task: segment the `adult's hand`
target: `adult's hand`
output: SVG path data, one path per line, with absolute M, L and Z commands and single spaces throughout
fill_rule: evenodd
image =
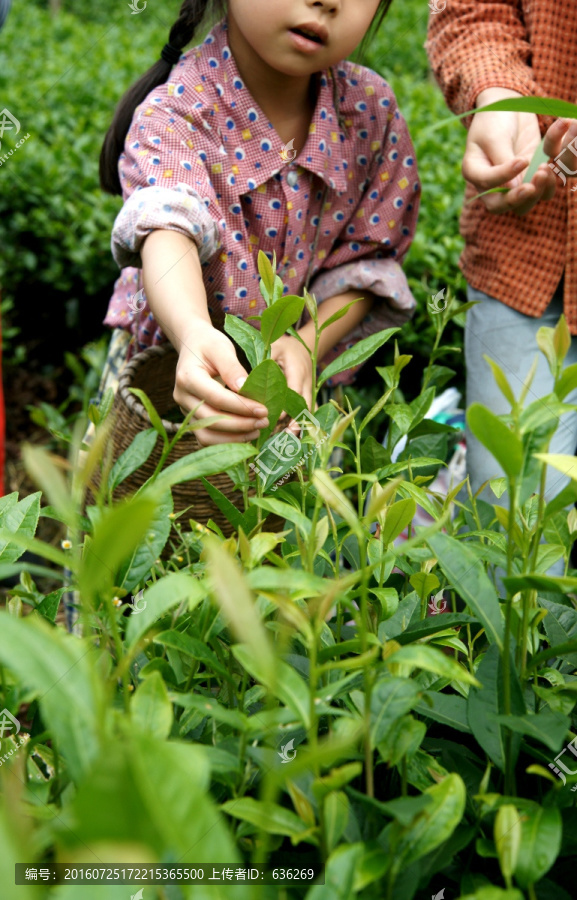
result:
M 481 199 L 488 210 L 497 214 L 512 211 L 520 215 L 526 214 L 540 202 L 551 199 L 558 185 L 555 173 L 545 164 L 540 165 L 530 182 L 523 183 L 524 174 L 541 139 L 537 114 L 500 111 L 481 113 L 474 116 L 469 131 L 462 169 L 465 179 L 474 185 L 480 193 L 498 187 L 508 187 L 508 192 L 488 194 Z M 477 96 L 476 107 L 486 106 L 495 101 L 523 96 L 517 92 L 502 88 L 489 88 Z M 549 146 L 554 147 L 561 138 L 558 127 Z

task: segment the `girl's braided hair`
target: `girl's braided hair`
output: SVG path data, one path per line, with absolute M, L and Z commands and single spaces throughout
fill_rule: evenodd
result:
M 99 172 L 101 188 L 108 193 L 122 195 L 122 190 L 118 173 L 118 159 L 122 152 L 135 110 L 153 89 L 166 82 L 173 66 L 164 59 L 158 59 L 139 80 L 132 85 L 119 102 L 112 121 L 104 140 L 100 156 Z M 226 0 L 184 0 L 178 18 L 170 30 L 168 43 L 177 50 L 183 50 L 192 40 L 197 30 L 210 11 L 213 17 L 226 15 Z M 370 40 L 381 24 L 393 0 L 382 0 L 375 17 L 359 48 L 361 59 Z
M 124 95 L 118 105 L 102 146 L 99 170 L 101 187 L 110 194 L 122 194 L 118 171 L 118 159 L 124 148 L 124 144 L 136 108 L 153 89 L 166 82 L 173 66 L 163 59 L 158 59 L 139 80 L 134 83 Z M 225 15 L 225 0 L 184 0 L 178 18 L 170 30 L 168 43 L 177 50 L 183 50 L 191 41 L 211 7 L 215 14 Z

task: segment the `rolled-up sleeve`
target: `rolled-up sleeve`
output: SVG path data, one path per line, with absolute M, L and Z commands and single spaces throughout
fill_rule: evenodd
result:
M 187 117 L 188 121 L 160 102 L 154 106 L 143 105 L 137 109 L 125 144 L 125 149 L 119 160 L 119 172 L 125 202 L 115 221 L 111 241 L 113 258 L 121 268 L 131 266 L 142 268 L 140 249 L 147 235 L 158 229 L 174 230 L 191 238 L 198 247 L 201 263 L 207 262 L 222 246 L 221 236 L 226 226 L 215 191 L 201 157 L 194 149 L 194 132 L 203 125 L 200 113 Z
M 141 269 L 140 249 L 145 238 L 154 230 L 163 229 L 176 231 L 191 238 L 197 244 L 201 264 L 208 261 L 221 246 L 218 223 L 214 221 L 206 206 L 197 192 L 185 184 L 179 184 L 175 188 L 157 187 L 142 188 L 134 192 L 124 204 L 115 221 L 111 243 L 113 256 L 120 268 L 133 266 Z
M 319 303 L 352 290 L 369 291 L 376 296 L 375 303 L 364 320 L 322 359 L 320 366 L 321 370 L 358 341 L 388 327 L 400 326 L 410 319 L 417 307 L 400 264 L 409 249 L 416 228 L 420 198 L 420 189 L 414 151 L 405 121 L 391 100 L 380 151 L 376 155 L 358 205 L 351 215 L 332 251 L 323 264 L 323 268 L 312 282 L 310 290 Z M 360 365 L 329 379 L 328 385 L 352 383 Z
M 434 74 L 449 107 L 455 114 L 461 114 L 475 107 L 476 98 L 483 90 L 494 87 L 508 88 L 526 96 L 540 94 L 540 89 L 534 78 L 531 63 L 532 54 L 528 32 L 519 0 L 450 0 L 442 12 L 430 16 L 427 39 L 425 46 Z M 470 123 L 470 117 L 464 123 Z

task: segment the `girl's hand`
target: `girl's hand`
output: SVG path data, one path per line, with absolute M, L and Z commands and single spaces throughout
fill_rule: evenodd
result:
M 181 341 L 176 376 L 174 399 L 185 414 L 195 408 L 195 421 L 218 415 L 227 416 L 209 426 L 196 430 L 195 434 L 202 446 L 233 442 L 244 442 L 257 439 L 261 428 L 268 426 L 268 412 L 265 406 L 237 394 L 248 374 L 238 360 L 233 342 L 224 334 L 202 319 L 195 319 L 194 324 Z
M 289 335 L 284 335 L 271 345 L 271 356 L 277 363 L 285 375 L 288 387 L 300 394 L 305 400 L 310 411 L 312 403 L 312 361 L 307 351 L 297 339 Z M 293 420 L 287 428 L 296 435 L 300 434 L 300 426 Z M 282 411 L 281 418 L 286 414 Z

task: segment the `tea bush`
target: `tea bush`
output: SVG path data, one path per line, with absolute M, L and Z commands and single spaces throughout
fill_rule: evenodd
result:
M 14 5 L 0 38 L 0 98 L 31 138 L 0 168 L 0 277 L 8 327 L 21 329 L 20 338 L 5 329 L 7 363 L 26 357 L 26 342 L 37 337 L 36 355 L 49 365 L 65 350 L 78 350 L 82 342 L 99 336 L 117 268 L 110 254 L 110 231 L 121 200 L 104 195 L 98 187 L 97 166 L 101 143 L 117 101 L 128 85 L 146 69 L 162 46 L 178 6 L 158 8 L 151 0 L 142 14 L 132 15 L 127 2 L 88 4 L 81 0 L 64 1 L 61 14 L 52 19 L 44 4 L 27 1 Z M 462 297 L 462 280 L 456 265 L 462 243 L 458 235 L 458 213 L 463 190 L 459 171 L 465 132 L 459 128 L 441 138 L 427 133 L 427 127 L 447 114 L 441 94 L 428 78 L 424 47 L 427 7 L 419 0 L 394 4 L 364 62 L 389 78 L 414 137 L 424 191 L 419 229 L 405 268 L 421 308 L 404 331 L 406 344 L 416 356 L 415 372 L 424 369 L 435 334 L 426 310 L 426 298 L 446 286 Z M 453 328 L 450 343 L 461 346 L 460 328 Z M 418 391 L 418 375 L 406 388 L 411 397 Z M 13 148 L 13 139 L 4 135 L 3 150 Z M 34 303 L 34 319 L 27 312 Z
M 491 482 L 492 504 L 453 484 L 447 497 L 428 489 L 440 431 L 451 437 L 454 430 L 426 419 L 441 372 L 433 358 L 415 400 L 403 404 L 397 391 L 414 364 L 401 343 L 380 373 L 382 395 L 367 416 L 331 401 L 309 415 L 269 353 L 280 320 L 296 322 L 308 298 L 285 297 L 263 253 L 260 266 L 265 303 L 261 332 L 246 334 L 232 316 L 226 329 L 248 354 L 252 370 L 242 392 L 268 407 L 270 424 L 257 443 L 209 446 L 166 465 L 168 453 L 193 424 L 191 413 L 172 439 L 145 394 L 151 424 L 115 462 L 110 458 L 111 396 L 89 412 L 97 430 L 92 446 L 79 457 L 83 422 L 79 423 L 66 475 L 42 448 L 25 447 L 24 460 L 50 505 L 40 509 L 40 494 L 0 499 L 0 575 L 20 573 L 20 583 L 0 617 L 1 703 L 14 719 L 3 724 L 0 819 L 3 898 L 68 898 L 69 886 L 13 886 L 14 862 L 119 865 L 130 860 L 151 866 L 326 867 L 326 883 L 263 885 L 181 885 L 171 897 L 298 898 L 310 900 L 423 900 L 433 896 L 477 900 L 572 900 L 574 876 L 577 770 L 577 608 L 577 572 L 569 567 L 577 517 L 566 509 L 577 498 L 576 457 L 548 456 L 548 444 L 560 417 L 577 409 L 563 401 L 577 383 L 577 366 L 563 367 L 569 336 L 565 320 L 539 334 L 554 379 L 554 393 L 528 404 L 530 377 L 518 402 L 498 365 L 492 370 L 512 410 L 500 419 L 477 403 L 468 412 L 469 425 L 506 473 Z M 236 489 L 229 497 L 212 486 L 211 496 L 229 524 L 226 532 L 174 504 L 171 488 L 225 471 Z M 324 379 L 401 338 L 396 328 L 360 341 L 314 380 L 313 398 Z M 301 436 L 300 460 L 286 450 L 286 435 L 272 433 L 282 408 L 310 423 Z M 66 523 L 69 536 L 60 550 L 33 538 L 41 514 Z M 570 476 L 569 488 L 549 503 L 543 496 L 546 462 Z M 77 618 L 73 635 L 54 623 L 66 587 L 75 590 Z M 118 487 L 136 477 L 152 452 L 157 453 L 156 471 L 124 500 L 114 499 Z M 454 300 L 433 320 L 440 349 L 445 328 L 466 309 Z M 382 410 L 390 422 L 390 439 L 383 448 L 368 432 L 369 423 Z M 82 889 L 90 898 L 117 898 L 120 888 L 94 885 Z M 66 583 L 47 595 L 37 585 L 45 570 Z M 344 474 L 331 465 L 332 451 L 342 445 L 347 462 Z M 404 460 L 392 463 L 392 449 L 403 435 L 409 441 Z M 19 561 L 23 550 L 32 550 L 47 562 L 46 568 Z M 417 504 L 431 516 L 429 526 L 413 526 Z M 282 519 L 283 531 L 266 530 L 272 513 Z M 546 574 L 561 559 L 564 577 Z M 295 467 L 297 480 L 279 483 Z

